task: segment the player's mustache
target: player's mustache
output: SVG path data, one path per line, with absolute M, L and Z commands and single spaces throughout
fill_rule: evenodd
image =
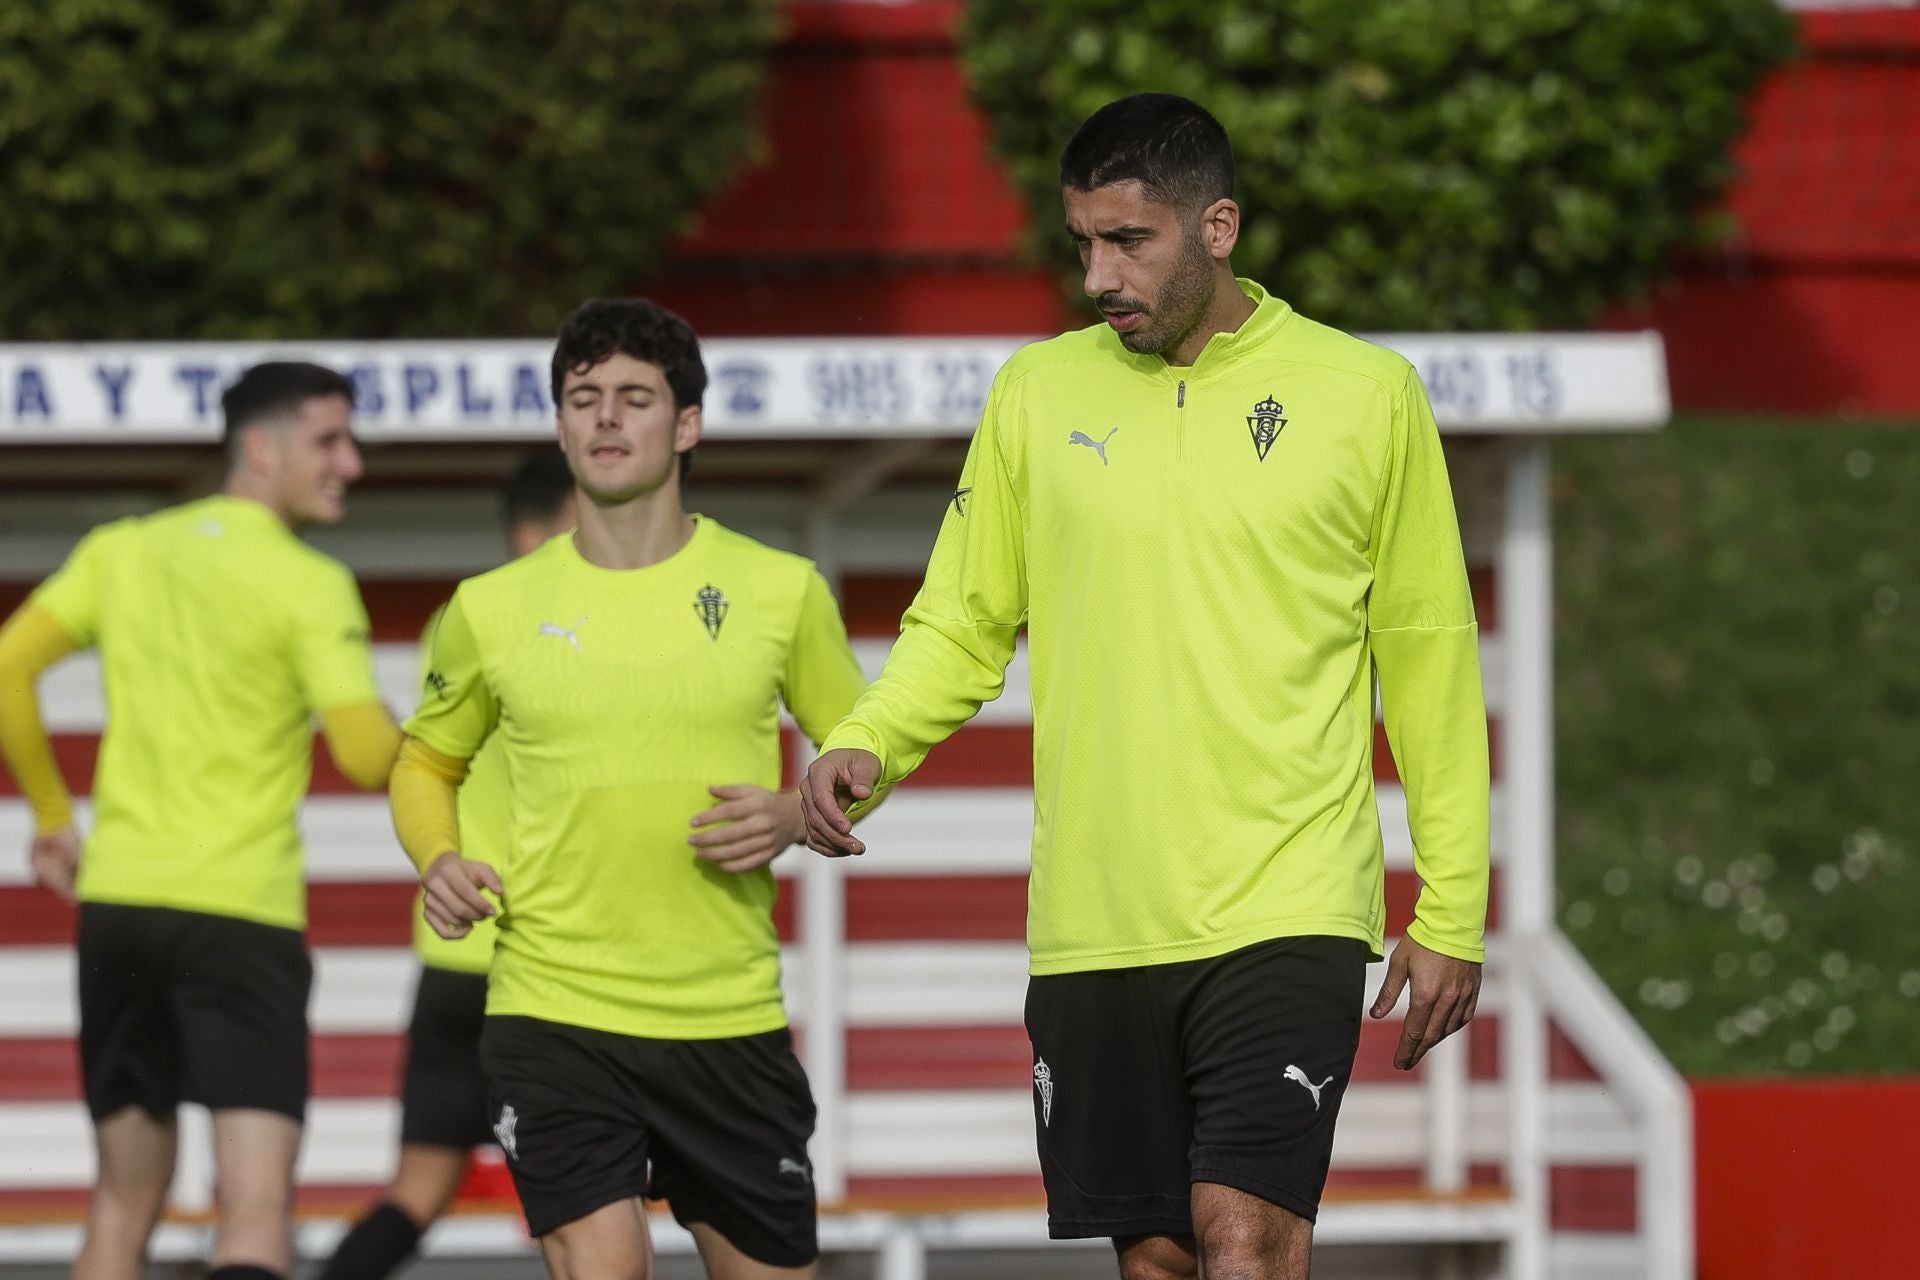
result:
M 1145 313 L 1150 310 L 1143 301 L 1138 299 L 1112 293 L 1100 295 L 1096 301 L 1096 306 L 1102 313 L 1125 312 L 1135 312 Z

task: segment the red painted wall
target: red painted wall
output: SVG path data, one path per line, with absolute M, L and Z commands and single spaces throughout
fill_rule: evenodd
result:
M 960 0 L 873 4 L 794 0 L 788 36 L 777 53 L 763 114 L 768 156 L 711 204 L 667 275 L 647 287 L 710 334 L 1041 334 L 1090 321 L 1020 254 L 1027 215 L 989 147 L 984 121 L 969 100 L 953 42 Z M 1658 327 L 1667 338 L 1675 398 L 1682 406 L 1789 413 L 1920 414 L 1920 11 L 1889 9 L 1802 15 L 1804 56 L 1761 89 L 1739 156 L 1745 175 L 1730 200 L 1744 238 L 1719 258 L 1688 263 L 1649 304 L 1616 313 L 1609 324 Z
M 1886 9 L 1802 15 L 1803 58 L 1765 84 L 1752 105 L 1752 126 L 1737 154 L 1745 175 L 1730 197 L 1743 237 L 1718 260 L 1691 263 L 1649 306 L 1626 311 L 1621 321 L 1658 327 L 1666 336 L 1675 400 L 1690 407 L 1769 412 L 1920 416 L 1920 11 Z
M 1694 1082 L 1699 1280 L 1909 1280 L 1920 1275 L 1920 1215 L 1914 1202 L 1920 1181 L 1920 1080 L 1857 1078 Z

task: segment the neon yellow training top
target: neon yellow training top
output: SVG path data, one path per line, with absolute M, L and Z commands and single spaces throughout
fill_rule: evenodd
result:
M 864 683 L 831 592 L 811 564 L 699 518 L 689 542 L 667 560 L 632 571 L 603 570 L 581 558 L 571 535 L 560 535 L 519 561 L 461 584 L 433 636 L 430 693 L 405 730 L 427 747 L 455 760 L 472 759 L 492 733 L 501 740 L 511 785 L 510 835 L 498 940 L 489 977 L 488 1013 L 522 1015 L 637 1036 L 694 1040 L 752 1034 L 784 1026 L 772 871 L 731 874 L 696 856 L 689 819 L 717 803 L 708 787 L 741 782 L 775 789 L 781 779 L 780 704 L 815 741 L 849 709 Z
M 457 794 L 457 811 L 463 856 L 486 863 L 504 876 L 510 813 L 509 783 L 502 739 L 497 734 L 489 739 L 472 759 Z M 485 974 L 489 970 L 497 935 L 497 916 L 472 922 L 469 933 L 458 939 L 444 939 L 425 921 L 420 896 L 416 895 L 413 916 L 413 947 L 421 962 L 430 967 L 470 974 Z M 431 617 L 422 636 L 420 675 L 425 696 L 433 694 L 425 679 L 431 668 L 432 635 L 445 611 L 444 606 Z
M 31 598 L 82 647 L 100 647 L 108 714 L 93 790 L 95 817 L 77 884 L 82 900 L 194 910 L 298 929 L 306 920 L 305 858 L 295 819 L 311 776 L 312 713 L 379 705 L 370 660 L 368 618 L 348 569 L 303 542 L 264 506 L 246 499 L 218 496 L 96 528 Z
M 1207 958 L 1274 937 L 1325 933 L 1383 944 L 1384 861 L 1373 784 L 1374 673 L 1407 796 L 1422 891 L 1411 936 L 1455 958 L 1481 960 L 1487 895 L 1489 764 L 1475 620 L 1440 439 L 1419 377 L 1402 357 L 1301 317 L 1251 282 L 1240 282 L 1257 309 L 1236 333 L 1215 335 L 1190 368 L 1128 352 L 1105 325 L 1025 347 L 999 372 L 925 576 L 883 673 L 822 748 L 861 747 L 882 759 L 884 784 L 896 783 L 998 691 L 1020 627 L 1028 627 L 1034 722 L 1035 826 L 1027 930 L 1035 975 Z

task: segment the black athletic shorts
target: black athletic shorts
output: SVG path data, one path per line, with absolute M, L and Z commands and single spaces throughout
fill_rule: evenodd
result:
M 628 1036 L 519 1016 L 487 1016 L 482 1039 L 482 1061 L 489 1081 L 495 1134 L 505 1152 L 532 1235 L 544 1235 L 607 1205 L 640 1195 L 666 1199 L 680 1224 L 705 1223 L 753 1260 L 780 1268 L 805 1266 L 817 1258 L 816 1205 L 807 1147 L 816 1118 L 811 1093 L 788 1030 L 713 1040 L 665 1040 Z
M 487 995 L 487 975 L 422 966 L 408 1030 L 407 1052 L 403 1071 L 401 1141 L 464 1150 L 493 1140 L 487 1086 L 480 1062 L 480 1041 Z
M 1224 1183 L 1314 1221 L 1328 1172 L 1336 1118 L 1359 1043 L 1367 944 L 1343 937 L 1278 938 L 1206 960 L 1032 977 L 1025 1015 L 1034 1053 L 1034 1116 L 1053 1238 L 1192 1233 L 1191 1184 Z
M 212 1109 L 257 1108 L 303 1120 L 309 1089 L 308 1003 L 313 967 L 299 931 L 214 914 L 165 908 L 86 902 L 79 909 L 78 942 L 81 1059 L 87 1103 L 94 1118 L 103 1119 L 131 1104 L 158 1118 L 171 1118 L 180 1102 L 197 1102 Z

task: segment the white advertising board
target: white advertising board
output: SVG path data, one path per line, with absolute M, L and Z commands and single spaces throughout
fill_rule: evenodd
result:
M 220 390 L 247 365 L 271 358 L 308 358 L 343 371 L 356 385 L 358 430 L 368 440 L 417 442 L 539 439 L 551 431 L 547 340 L 248 343 L 0 344 L 0 444 L 193 443 L 218 439 Z M 702 343 L 711 383 L 705 403 L 709 439 L 837 439 L 967 435 L 976 423 L 994 374 L 1021 339 L 713 339 Z M 1658 334 L 1383 334 L 1374 339 L 1406 355 L 1421 370 L 1442 427 L 1450 431 L 1539 433 L 1652 428 L 1665 421 L 1669 408 L 1663 349 Z

